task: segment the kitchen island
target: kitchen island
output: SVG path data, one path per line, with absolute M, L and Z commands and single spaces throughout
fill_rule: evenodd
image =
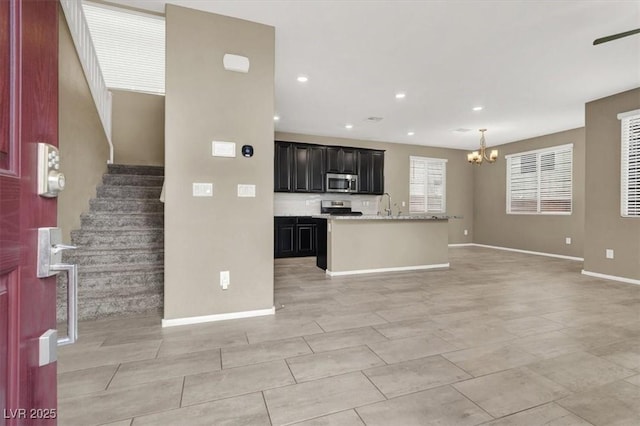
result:
M 382 272 L 448 268 L 448 217 L 407 215 L 397 216 L 341 216 L 319 215 L 314 217 L 317 221 L 317 230 L 318 246 L 317 265 L 331 276 Z

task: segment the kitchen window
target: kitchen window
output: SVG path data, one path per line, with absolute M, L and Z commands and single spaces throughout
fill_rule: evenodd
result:
M 109 6 L 103 4 L 83 2 L 84 11 L 106 85 L 110 88 L 161 94 L 165 93 L 165 21 L 163 17 Z
M 446 213 L 446 159 L 428 158 L 424 157 L 410 156 L 410 213 Z
M 507 195 L 506 206 L 508 214 L 572 214 L 572 175 L 573 143 L 560 146 L 514 154 L 506 156 L 507 164 Z
M 617 115 L 621 122 L 621 215 L 625 217 L 640 217 L 640 110 L 636 110 Z

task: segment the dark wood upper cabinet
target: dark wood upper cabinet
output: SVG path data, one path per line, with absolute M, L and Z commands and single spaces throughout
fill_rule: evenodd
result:
M 326 151 L 325 147 L 311 146 L 308 149 L 308 175 L 309 173 L 308 188 L 309 192 L 324 192 L 325 188 L 325 157 Z
M 301 145 L 293 145 L 293 156 L 294 160 L 293 175 L 293 192 L 308 192 L 309 188 L 309 150 L 307 146 Z
M 293 148 L 291 143 L 276 142 L 274 156 L 274 192 L 292 192 L 293 168 L 293 158 L 292 154 Z
M 274 192 L 324 192 L 326 173 L 359 174 L 359 193 L 370 194 L 382 194 L 384 190 L 384 151 L 343 147 L 306 144 L 275 141 Z
M 358 150 L 357 155 L 358 175 L 359 193 L 368 194 L 382 194 L 384 191 L 384 151 L 364 150 Z
M 384 193 L 384 151 L 373 151 L 372 156 L 372 194 L 376 194 L 380 195 Z
M 326 173 L 334 173 L 355 174 L 357 170 L 356 148 L 333 147 L 329 146 L 326 147 L 327 157 L 327 162 Z

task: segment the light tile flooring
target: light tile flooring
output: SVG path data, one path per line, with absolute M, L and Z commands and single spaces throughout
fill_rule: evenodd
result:
M 79 343 L 59 350 L 59 424 L 64 425 L 283 425 L 478 425 L 640 425 L 640 287 L 581 276 L 582 263 L 474 247 L 450 248 L 450 271 L 426 271 L 327 278 L 311 258 L 275 261 L 276 316 L 161 329 L 158 316 L 81 322 Z

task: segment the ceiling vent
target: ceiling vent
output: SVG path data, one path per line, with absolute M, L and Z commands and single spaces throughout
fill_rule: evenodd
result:
M 471 131 L 471 129 L 465 128 L 457 128 L 459 129 L 455 129 L 454 132 L 461 133 L 465 133 Z
M 383 120 L 383 118 L 381 117 L 372 116 L 367 118 L 366 117 L 366 121 L 370 122 L 377 123 Z

